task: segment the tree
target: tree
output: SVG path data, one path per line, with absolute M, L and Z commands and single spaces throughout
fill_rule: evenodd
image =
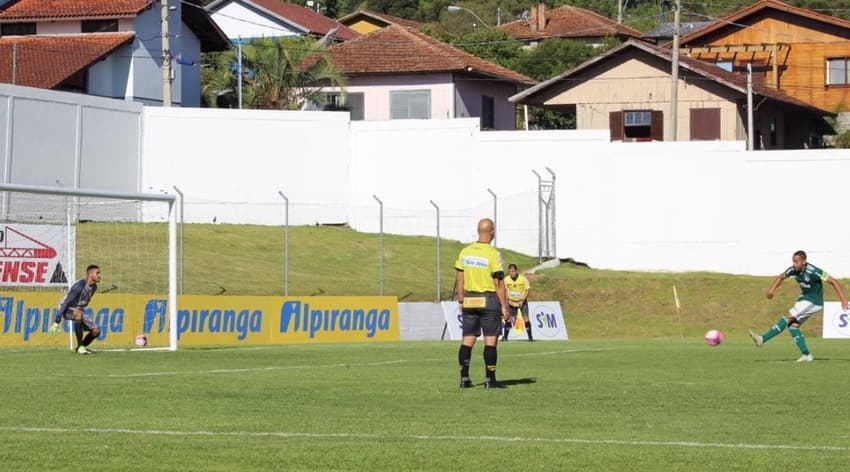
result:
M 322 86 L 344 87 L 346 78 L 336 70 L 331 63 L 326 49 L 316 39 L 301 37 L 296 39 L 280 38 L 267 38 L 255 39 L 243 47 L 243 108 L 296 110 L 303 108 L 308 102 L 323 103 Z M 237 62 L 236 51 L 227 51 L 217 56 L 207 55 L 211 63 L 205 68 L 203 76 L 202 95 L 207 106 L 232 106 L 233 98 L 222 100 L 223 96 L 235 96 L 232 91 L 236 90 L 237 76 L 233 65 Z
M 368 0 L 368 6 L 369 8 L 379 12 L 388 14 L 403 18 L 416 20 L 420 18 L 419 11 L 419 0 Z

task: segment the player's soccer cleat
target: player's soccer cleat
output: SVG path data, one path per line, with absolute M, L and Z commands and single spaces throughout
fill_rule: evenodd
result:
M 466 388 L 470 388 L 474 387 L 474 384 L 468 379 L 461 379 L 459 388 L 460 387 L 462 389 Z
M 798 358 L 796 362 L 800 363 L 801 362 L 813 362 L 814 358 L 812 354 L 803 354 Z
M 487 389 L 502 389 L 507 388 L 507 387 L 500 383 L 495 381 L 486 381 L 484 384 L 484 388 Z
M 78 354 L 83 355 L 89 355 L 92 353 L 84 346 L 79 346 L 76 350 Z
M 763 336 L 755 333 L 751 330 L 748 330 L 749 335 L 757 347 L 761 347 L 764 343 Z
M 59 323 L 54 322 L 50 327 L 48 330 L 48 334 L 51 336 L 55 336 L 56 335 L 59 328 Z

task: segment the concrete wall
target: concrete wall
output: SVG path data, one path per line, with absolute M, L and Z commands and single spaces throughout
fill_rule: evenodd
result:
M 348 113 L 339 112 L 304 112 L 146 107 L 144 113 L 143 190 L 173 193 L 176 185 L 188 196 L 184 204 L 186 221 L 273 224 L 284 224 L 284 199 L 276 192 L 281 191 L 290 199 L 290 224 L 345 223 L 349 180 L 350 150 Z
M 82 95 L 0 84 L 0 176 L 3 182 L 25 184 L 137 191 L 140 185 L 140 135 L 142 106 L 136 103 Z
M 282 225 L 284 214 L 280 190 L 290 199 L 290 224 L 347 223 L 361 232 L 379 232 L 379 197 L 384 203 L 384 232 L 435 236 L 437 227 L 435 203 L 440 209 L 441 237 L 470 242 L 477 219 L 493 215 L 494 200 L 488 189 L 497 195 L 497 245 L 534 255 L 538 249 L 537 172 L 548 178 L 547 166 L 556 174 L 556 244 L 558 258 L 573 258 L 597 268 L 678 271 L 696 270 L 771 275 L 785 268 L 794 249 L 808 250 L 812 261 L 839 277 L 850 277 L 850 229 L 844 185 L 850 172 L 850 150 L 745 152 L 743 142 L 608 143 L 608 131 L 536 131 L 478 132 L 478 119 L 349 122 L 347 113 L 144 108 L 132 103 L 0 85 L 0 160 L 5 182 L 53 185 L 59 179 L 64 185 L 173 193 L 175 184 L 186 194 L 185 221 Z

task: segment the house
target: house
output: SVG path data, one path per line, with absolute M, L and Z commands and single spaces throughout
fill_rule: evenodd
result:
M 553 38 L 564 38 L 583 42 L 596 46 L 602 46 L 606 38 L 615 37 L 622 41 L 632 38 L 639 38 L 643 33 L 587 9 L 571 6 L 566 6 L 550 10 L 546 8 L 545 3 L 541 1 L 538 5 L 532 8 L 526 18 L 502 24 L 496 28 L 507 32 L 512 36 L 530 46 L 534 46 L 544 39 Z
M 680 38 L 681 54 L 714 64 L 725 69 L 744 74 L 750 64 L 754 82 L 783 92 L 818 109 L 833 111 L 847 110 L 850 104 L 850 21 L 800 8 L 775 0 L 762 0 L 715 21 L 710 25 Z
M 660 48 L 639 40 L 630 40 L 574 68 L 511 97 L 514 103 L 540 106 L 576 114 L 577 129 L 609 129 L 612 141 L 633 141 L 664 140 L 666 128 L 671 126 L 670 115 L 672 88 L 672 55 L 670 49 Z M 692 58 L 681 57 L 679 63 L 676 121 L 677 140 L 744 140 L 748 137 L 747 90 L 746 77 Z M 832 114 L 772 88 L 757 83 L 753 88 L 753 135 L 755 146 L 762 149 L 803 148 L 819 144 L 819 138 L 824 132 L 823 116 Z
M 163 102 L 161 10 L 159 3 L 151 0 L 67 0 L 60 2 L 46 2 L 42 0 L 0 0 L 0 81 L 32 87 L 72 91 L 157 105 Z M 228 49 L 231 45 L 207 15 L 197 0 L 175 2 L 169 12 L 170 48 L 173 61 L 170 85 L 173 105 L 200 106 L 200 52 L 217 51 Z
M 328 49 L 332 62 L 347 78 L 344 99 L 338 89 L 326 88 L 332 105 L 350 110 L 352 120 L 429 119 L 446 119 L 468 117 L 480 117 L 482 129 L 516 129 L 516 106 L 507 99 L 522 87 L 536 84 L 535 80 L 462 51 L 415 30 L 397 25 L 390 25 L 354 40 L 333 45 Z
M 342 17 L 338 19 L 340 23 L 350 28 L 360 34 L 367 34 L 390 25 L 397 25 L 418 30 L 425 24 L 423 23 L 369 10 L 358 10 Z
M 311 9 L 279 0 L 217 0 L 207 5 L 206 9 L 214 20 L 230 39 L 234 41 L 254 38 L 269 37 L 306 36 L 323 37 L 333 30 L 337 41 L 351 40 L 361 35 L 346 26 Z

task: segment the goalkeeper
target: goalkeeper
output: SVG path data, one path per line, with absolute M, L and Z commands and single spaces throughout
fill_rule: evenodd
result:
M 508 277 L 504 281 L 506 291 L 508 306 L 508 310 L 511 316 L 510 319 L 505 321 L 502 340 L 507 341 L 512 326 L 517 324 L 517 320 L 518 310 L 522 313 L 525 330 L 529 341 L 534 341 L 532 334 L 528 304 L 527 300 L 530 293 L 530 284 L 525 276 L 518 273 L 518 268 L 516 264 L 510 264 Z
M 51 335 L 55 335 L 62 319 L 73 320 L 74 329 L 77 342 L 76 353 L 83 355 L 87 355 L 94 352 L 87 347 L 102 333 L 100 329 L 95 323 L 91 316 L 85 315 L 85 310 L 95 293 L 102 276 L 100 268 L 96 265 L 89 265 L 86 269 L 86 277 L 73 284 L 63 299 L 57 311 L 53 324 L 47 332 Z M 84 332 L 89 332 L 84 337 Z

